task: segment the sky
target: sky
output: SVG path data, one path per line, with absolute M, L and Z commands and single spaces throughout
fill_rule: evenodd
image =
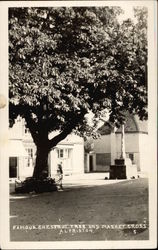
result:
M 121 14 L 118 18 L 120 21 L 121 22 L 126 19 L 131 18 L 133 21 L 135 19 L 134 15 L 133 6 L 127 5 L 129 6 L 122 6 L 120 7 L 124 10 L 124 14 Z

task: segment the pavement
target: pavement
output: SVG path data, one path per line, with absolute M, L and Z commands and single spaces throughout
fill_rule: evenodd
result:
M 10 231 L 11 241 L 69 241 L 84 240 L 88 241 L 101 240 L 145 240 L 149 239 L 148 220 L 148 178 L 143 178 L 128 180 L 104 180 L 105 176 L 104 172 L 96 175 L 87 174 L 79 177 L 64 176 L 63 182 L 64 190 L 63 192 L 50 192 L 39 194 L 20 194 L 10 193 Z M 141 228 L 127 229 L 128 225 L 134 225 L 138 228 L 141 224 Z M 119 228 L 122 224 L 124 228 Z
M 86 173 L 82 174 L 66 175 L 63 176 L 63 182 L 62 180 L 63 186 L 63 187 L 67 188 L 80 187 L 90 187 L 102 185 L 107 185 L 122 182 L 127 181 L 127 179 L 119 180 L 115 180 L 117 179 L 112 180 L 108 179 L 109 177 L 109 173 Z M 15 183 L 15 179 L 11 179 L 13 180 L 10 180 L 10 193 L 14 193 Z
M 89 187 L 101 185 L 107 185 L 120 182 L 127 181 L 126 179 L 120 180 L 115 180 L 117 179 L 112 180 L 108 179 L 109 177 L 109 173 L 87 173 L 83 174 L 78 174 L 74 175 L 66 176 L 63 177 L 63 186 L 68 187 L 84 187 L 89 186 Z

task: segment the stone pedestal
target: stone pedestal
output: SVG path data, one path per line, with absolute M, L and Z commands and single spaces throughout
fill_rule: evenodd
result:
M 124 124 L 122 124 L 121 127 L 121 154 L 120 159 L 115 159 L 114 163 L 115 164 L 110 166 L 110 179 L 125 179 L 127 178 L 126 169 L 126 165 L 125 158 L 126 160 L 125 147 L 125 137 Z
M 110 166 L 110 179 L 124 179 L 137 178 L 137 168 L 135 164 L 134 166 L 129 158 L 126 158 L 125 143 L 125 133 L 124 124 L 122 124 L 121 127 L 121 152 L 120 159 L 115 159 L 114 163 L 115 164 Z
M 110 179 L 125 179 L 127 178 L 126 174 L 126 170 L 125 159 L 115 159 L 115 164 L 110 166 Z
M 136 178 L 138 177 L 137 172 L 137 168 L 135 164 L 134 166 L 129 158 L 121 158 L 119 159 L 115 159 L 115 164 L 110 166 L 110 179 L 125 179 Z

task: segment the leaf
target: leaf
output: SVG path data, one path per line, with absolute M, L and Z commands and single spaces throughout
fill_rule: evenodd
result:
M 138 21 L 135 24 L 129 19 L 121 24 L 118 22 L 117 17 L 121 12 L 121 8 L 108 6 L 106 7 L 62 7 L 54 8 L 46 7 L 40 8 L 36 7 L 32 8 L 13 8 L 9 9 L 9 88 L 10 102 L 24 107 L 18 111 L 20 115 L 24 116 L 29 109 L 39 121 L 38 127 L 45 126 L 41 122 L 41 117 L 45 117 L 45 125 L 48 132 L 59 129 L 65 131 L 68 123 L 74 130 L 84 136 L 95 128 L 97 121 L 100 117 L 100 112 L 107 110 L 110 112 L 112 120 L 117 123 L 120 118 L 120 111 L 130 109 L 131 112 L 137 112 L 141 118 L 146 118 L 147 114 L 146 108 L 147 104 L 147 52 L 147 13 L 145 8 L 135 8 L 135 13 Z M 91 110 L 94 113 L 95 121 L 91 129 L 83 117 Z M 48 109 L 44 110 L 41 108 L 45 104 Z M 74 125 L 74 121 L 78 121 L 78 123 Z M 77 119 L 82 115 L 82 119 Z M 12 117 L 12 111 L 9 116 Z

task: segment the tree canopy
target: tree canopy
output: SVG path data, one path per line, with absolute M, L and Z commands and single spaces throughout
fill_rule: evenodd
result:
M 147 118 L 147 35 L 147 25 L 146 10 L 135 10 L 138 22 L 135 24 L 129 19 L 120 24 L 116 17 L 123 12 L 119 7 L 48 7 L 46 8 L 9 8 L 9 86 L 10 108 L 10 117 L 13 122 L 18 115 L 24 118 L 36 145 L 45 145 L 48 150 L 50 150 L 69 134 L 73 131 L 83 136 L 87 134 L 93 134 L 93 130 L 102 114 L 103 110 L 109 112 L 110 120 L 117 124 L 122 122 L 122 112 L 128 110 L 132 113 L 137 113 L 141 119 Z M 86 115 L 90 111 L 94 114 L 92 127 L 87 121 Z M 56 130 L 60 131 L 58 135 L 49 140 L 49 133 Z

